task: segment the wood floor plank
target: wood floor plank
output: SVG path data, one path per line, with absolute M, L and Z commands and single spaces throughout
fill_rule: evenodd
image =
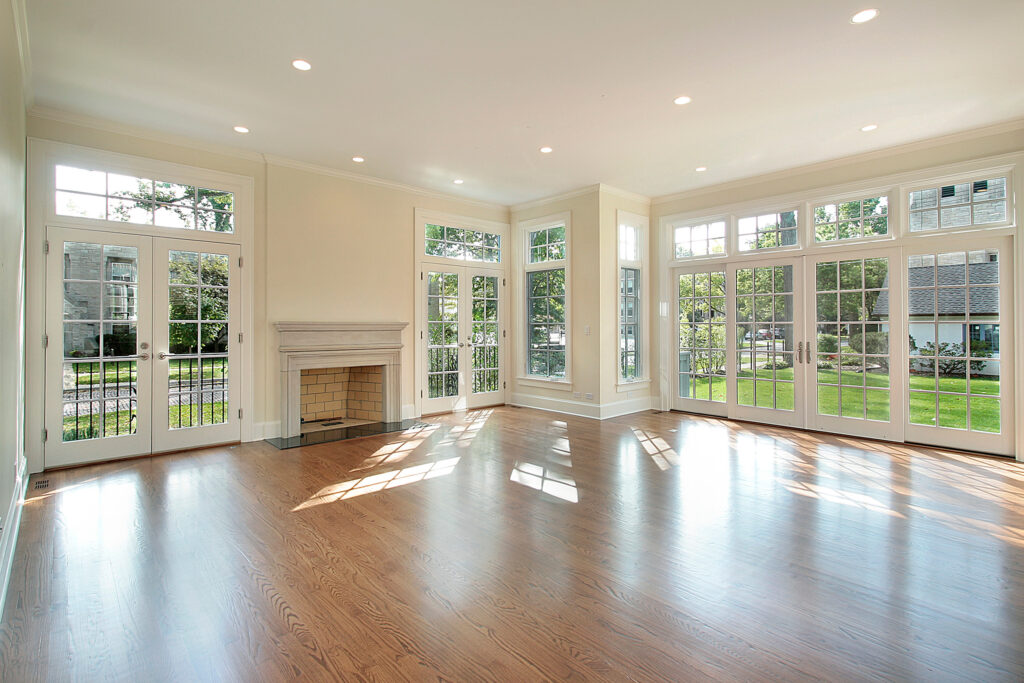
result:
M 159 680 L 274 681 L 299 679 L 377 681 L 414 680 L 1024 680 L 1024 466 L 1007 460 L 679 414 L 647 412 L 599 422 L 526 409 L 503 407 L 429 418 L 425 429 L 284 451 L 255 443 L 44 473 L 49 487 L 28 492 L 0 636 L 0 681 Z

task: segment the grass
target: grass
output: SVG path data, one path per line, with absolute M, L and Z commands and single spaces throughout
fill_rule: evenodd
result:
M 63 420 L 63 442 L 100 437 L 98 430 L 102 416 L 98 414 L 80 416 L 76 423 L 76 416 L 65 416 Z M 109 413 L 103 416 L 105 433 L 111 436 L 133 434 L 131 418 L 135 413 L 133 409 L 131 412 Z M 181 427 L 199 426 L 199 407 L 195 405 L 183 405 L 179 406 L 169 406 L 168 412 L 169 424 L 173 428 L 178 428 L 178 420 L 181 419 Z M 203 424 L 213 424 L 217 420 L 226 420 L 226 406 L 224 402 L 203 404 Z
M 930 376 L 915 376 L 910 377 L 910 420 L 912 424 L 933 425 L 944 427 L 996 433 L 1000 432 L 999 378 L 970 378 L 971 395 L 967 397 L 967 379 L 950 377 L 935 379 Z M 828 369 L 818 369 L 817 414 L 885 421 L 890 421 L 889 375 L 871 371 L 845 372 Z M 738 404 L 743 405 L 792 410 L 794 405 L 793 368 L 778 369 L 775 373 L 776 382 L 768 381 L 772 376 L 771 367 L 740 371 L 737 376 Z M 726 385 L 725 376 L 699 379 L 695 383 L 693 396 L 720 402 L 726 402 Z
M 121 383 L 137 381 L 135 361 L 114 361 L 107 362 L 101 378 L 98 362 L 75 363 L 76 377 L 76 382 L 78 386 L 99 384 L 102 378 L 107 384 L 114 384 L 118 382 L 118 369 L 120 369 L 120 379 Z M 169 379 L 173 381 L 198 381 L 200 377 L 200 369 L 186 360 L 182 361 L 171 360 L 169 368 Z M 220 379 L 222 371 L 226 375 L 227 367 L 226 359 L 221 358 L 215 358 L 202 360 L 202 379 Z

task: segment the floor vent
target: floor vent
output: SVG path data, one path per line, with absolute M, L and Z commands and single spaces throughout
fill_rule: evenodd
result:
M 33 488 L 36 490 L 44 489 L 48 488 L 50 483 L 49 479 L 41 479 L 35 481 Z

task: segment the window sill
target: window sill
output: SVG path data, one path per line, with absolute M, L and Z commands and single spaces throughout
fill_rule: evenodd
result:
M 520 376 L 515 379 L 520 385 L 538 388 L 545 388 L 553 390 L 568 392 L 572 390 L 572 382 L 566 379 L 549 379 L 533 376 Z
M 617 393 L 624 393 L 640 389 L 649 387 L 651 383 L 650 378 L 641 378 L 639 379 L 627 381 L 619 380 L 616 385 L 616 389 Z

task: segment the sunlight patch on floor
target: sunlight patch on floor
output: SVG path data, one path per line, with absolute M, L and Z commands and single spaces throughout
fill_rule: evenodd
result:
M 660 470 L 665 471 L 680 464 L 679 456 L 663 438 L 641 428 L 631 427 L 632 432 L 648 455 Z
M 353 479 L 323 488 L 315 495 L 292 510 L 293 512 L 328 503 L 354 498 L 359 496 L 451 474 L 461 457 L 454 457 L 446 459 L 366 476 L 358 479 Z
M 560 474 L 544 467 L 526 462 L 516 461 L 510 479 L 512 481 L 560 499 L 573 503 L 578 503 L 578 493 L 574 479 L 566 475 Z

